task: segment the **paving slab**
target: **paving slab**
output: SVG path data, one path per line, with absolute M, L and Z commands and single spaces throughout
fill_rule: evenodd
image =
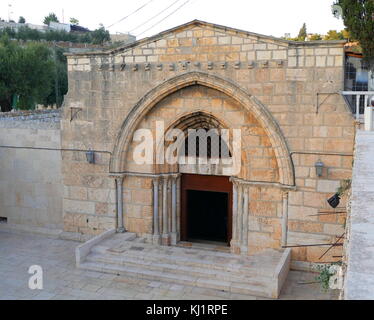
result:
M 0 278 L 0 300 L 83 300 L 87 299 L 94 300 L 126 300 L 143 299 L 166 300 L 216 300 L 220 299 L 239 300 L 248 300 L 263 299 L 254 296 L 222 293 L 218 290 L 199 289 L 181 285 L 175 285 L 168 283 L 143 280 L 75 269 L 74 251 L 78 243 L 64 240 L 52 240 L 44 236 L 0 232 L 0 269 L 5 271 Z M 337 295 L 332 292 L 323 292 L 318 284 L 308 285 L 299 285 L 298 282 L 316 278 L 315 274 L 291 271 L 279 299 L 292 300 L 301 299 L 324 300 L 336 299 Z M 29 267 L 36 264 L 42 266 L 44 277 L 44 290 L 29 290 L 28 285 L 30 275 L 27 272 Z M 101 287 L 95 292 L 91 291 L 99 286 Z

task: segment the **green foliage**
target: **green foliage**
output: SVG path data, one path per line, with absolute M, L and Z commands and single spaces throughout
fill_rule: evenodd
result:
M 345 179 L 347 180 L 342 180 L 341 182 L 341 186 L 337 189 L 337 193 L 339 196 L 343 196 L 347 191 L 351 189 L 352 180 L 350 179 Z
M 79 20 L 75 18 L 70 18 L 70 23 L 74 25 L 79 25 Z
M 42 38 L 42 34 L 38 30 L 32 29 L 26 26 L 27 27 L 20 27 L 13 37 L 14 38 L 18 40 L 22 40 L 26 41 L 27 40 L 40 41 Z
M 78 37 L 78 42 L 83 43 L 91 43 L 92 39 L 91 34 L 89 33 L 85 33 L 79 36 Z
M 374 70 L 374 21 L 373 17 L 374 11 L 374 0 L 336 0 L 335 4 L 339 5 L 342 9 L 343 13 L 342 18 L 343 16 L 344 23 L 347 29 L 350 33 L 353 38 L 358 40 L 363 50 L 364 59 L 370 69 Z
M 26 23 L 26 19 L 22 16 L 20 16 L 18 22 L 19 23 L 23 24 Z
M 53 85 L 53 89 L 50 93 L 42 102 L 44 105 L 48 105 L 57 104 L 58 107 L 61 107 L 63 100 L 63 96 L 67 93 L 68 89 L 68 84 L 67 63 L 67 59 L 64 54 L 64 50 L 56 47 L 54 50 L 54 57 L 55 67 L 53 76 L 54 80 Z M 57 90 L 55 89 L 57 85 Z
M 344 38 L 341 32 L 337 32 L 336 30 L 329 30 L 327 34 L 324 36 L 324 40 L 343 40 Z
M 345 29 L 341 31 L 343 38 L 344 39 L 350 40 L 354 40 L 351 35 L 349 31 L 346 29 Z
M 341 30 L 340 32 L 333 30 L 328 31 L 326 35 L 317 34 L 312 34 L 308 36 L 308 40 L 310 41 L 329 40 L 343 40 L 347 39 L 353 40 L 351 35 L 348 30 L 344 29 L 346 30 Z M 282 38 L 291 41 L 305 41 L 303 37 L 304 33 L 300 29 L 300 33 L 302 33 L 302 36 L 299 35 L 298 37 L 294 38 Z M 305 27 L 303 26 L 302 30 Z
M 321 266 L 317 266 L 317 268 L 319 272 L 319 275 L 314 279 L 317 281 L 321 284 L 323 290 L 328 291 L 330 286 L 329 287 L 329 282 L 332 275 L 334 275 L 330 273 L 330 269 L 331 265 L 325 265 Z
M 309 39 L 311 41 L 315 41 L 322 40 L 322 36 L 319 34 L 312 34 Z
M 8 38 L 13 39 L 16 37 L 17 32 L 13 29 L 9 27 L 7 27 L 1 30 L 0 31 L 0 37 L 3 37 L 1 36 L 6 35 Z
M 57 73 L 61 71 L 63 62 L 61 60 L 61 65 L 55 62 L 52 50 L 40 43 L 29 43 L 22 46 L 11 40 L 5 35 L 0 40 L 0 75 L 0 105 L 2 111 L 10 111 L 14 97 L 20 97 L 17 105 L 23 108 L 30 109 L 34 108 L 37 103 L 47 104 L 48 102 L 52 102 L 53 98 L 49 99 L 55 87 L 55 77 Z M 62 84 L 67 85 L 67 79 L 65 84 L 62 80 Z M 61 89 L 62 94 L 64 89 Z
M 327 34 L 324 36 L 324 40 L 347 40 L 351 38 L 351 37 L 350 33 L 346 30 L 343 30 L 339 32 L 336 30 L 329 30 Z
M 91 32 L 91 37 L 93 45 L 94 44 L 103 44 L 110 41 L 110 34 L 108 30 L 104 30 L 106 29 L 102 26 L 100 28 L 95 30 L 96 31 Z
M 10 28 L 6 28 L 0 31 L 0 37 L 3 35 L 7 35 L 10 39 L 39 41 L 44 40 L 50 42 L 57 42 L 61 41 L 77 43 L 81 43 L 102 44 L 106 42 L 110 41 L 110 36 L 109 31 L 102 27 L 92 32 L 88 32 L 83 34 L 71 33 L 67 32 L 63 30 L 49 30 L 45 32 L 41 32 L 37 30 L 30 28 L 26 26 L 22 26 L 16 31 Z
M 319 274 L 315 279 L 317 281 L 321 284 L 321 286 L 324 291 L 328 291 L 330 288 L 330 278 L 336 273 L 334 273 L 330 271 L 332 266 L 337 265 L 341 265 L 340 261 L 336 263 L 329 264 L 323 265 L 319 265 L 316 267 Z
M 305 41 L 305 40 L 307 37 L 307 29 L 306 24 L 305 22 L 299 32 L 298 37 L 297 37 L 299 41 Z
M 51 23 L 49 22 L 59 22 L 59 21 L 56 14 L 54 13 L 49 13 L 49 15 L 44 18 L 43 24 L 48 25 Z
M 63 30 L 49 30 L 44 33 L 43 37 L 46 41 L 53 42 L 65 41 L 66 42 L 74 42 L 72 43 L 80 42 L 79 36 L 73 33 L 70 33 Z

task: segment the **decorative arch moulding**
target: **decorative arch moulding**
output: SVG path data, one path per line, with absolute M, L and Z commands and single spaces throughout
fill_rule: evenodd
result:
M 236 101 L 248 112 L 252 114 L 264 129 L 271 142 L 271 144 L 275 153 L 279 169 L 280 177 L 279 183 L 286 186 L 295 186 L 295 177 L 293 164 L 288 146 L 284 136 L 278 124 L 269 111 L 258 99 L 250 94 L 232 81 L 213 75 L 198 71 L 194 71 L 173 77 L 167 80 L 147 93 L 131 110 L 129 114 L 124 121 L 116 140 L 110 163 L 110 172 L 115 173 L 125 172 L 125 161 L 128 150 L 133 134 L 142 120 L 152 109 L 158 103 L 168 96 L 184 88 L 195 85 L 201 85 L 222 92 Z

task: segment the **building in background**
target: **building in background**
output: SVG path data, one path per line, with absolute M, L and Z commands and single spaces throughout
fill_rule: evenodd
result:
M 368 70 L 365 66 L 363 60 L 362 49 L 357 42 L 347 43 L 345 46 L 346 57 L 345 58 L 345 76 L 344 91 L 356 91 L 361 92 L 370 91 L 374 91 L 374 74 Z M 346 96 L 347 101 L 351 108 L 354 113 L 356 113 L 357 107 L 357 96 L 352 95 L 350 96 Z M 365 104 L 365 98 L 362 94 L 359 98 L 359 114 L 362 115 L 364 114 Z

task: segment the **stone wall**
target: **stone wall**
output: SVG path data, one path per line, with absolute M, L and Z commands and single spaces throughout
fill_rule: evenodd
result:
M 319 211 L 329 209 L 326 200 L 335 193 L 341 179 L 351 178 L 355 129 L 354 120 L 343 99 L 337 92 L 343 89 L 344 77 L 344 51 L 342 42 L 291 42 L 200 22 L 193 22 L 123 48 L 104 54 L 68 56 L 69 82 L 69 92 L 65 100 L 62 133 L 63 148 L 89 148 L 112 153 L 112 157 L 101 155 L 97 165 L 88 165 L 81 159 L 64 157 L 64 183 L 67 189 L 77 188 L 81 191 L 74 205 L 65 196 L 65 229 L 78 230 L 77 219 L 83 232 L 94 233 L 116 226 L 114 198 L 115 185 L 110 173 L 120 133 L 126 118 L 134 113 L 137 107 L 151 96 L 156 98 L 158 88 L 168 81 L 171 87 L 174 80 L 179 76 L 195 72 L 220 79 L 238 88 L 252 97 L 252 105 L 243 105 L 243 101 L 236 101 L 235 107 L 225 102 L 233 100 L 238 96 L 234 89 L 227 89 L 229 96 L 220 101 L 212 99 L 207 92 L 202 94 L 196 87 L 189 90 L 194 96 L 182 105 L 169 94 L 162 96 L 158 106 L 167 105 L 164 112 L 157 111 L 157 105 L 152 112 L 143 115 L 144 121 L 150 123 L 157 118 L 163 118 L 168 123 L 175 121 L 181 114 L 181 109 L 193 111 L 199 108 L 220 118 L 220 113 L 230 113 L 235 118 L 234 122 L 245 128 L 242 117 L 260 119 L 253 105 L 263 106 L 280 130 L 270 131 L 266 124 L 262 123 L 259 131 L 267 134 L 261 139 L 250 133 L 252 141 L 263 152 L 261 142 L 270 147 L 269 160 L 253 154 L 249 157 L 252 164 L 244 178 L 251 182 L 264 181 L 279 183 L 282 176 L 281 159 L 277 156 L 275 161 L 271 160 L 272 154 L 283 148 L 282 152 L 291 158 L 295 176 L 294 191 L 289 191 L 288 205 L 285 210 L 282 201 L 282 191 L 275 185 L 271 188 L 250 188 L 249 246 L 255 249 L 267 247 L 280 248 L 282 233 L 286 233 L 288 245 L 300 245 L 332 242 L 344 232 L 344 215 L 319 216 Z M 151 184 L 143 178 L 125 178 L 124 189 L 125 218 L 129 230 L 141 233 L 149 233 L 151 228 Z M 293 250 L 293 260 L 317 262 L 325 247 L 307 247 Z M 108 211 L 98 210 L 87 195 L 89 190 L 97 195 L 107 194 L 112 196 L 99 202 L 101 208 L 108 204 Z M 320 160 L 325 164 L 323 177 L 316 177 L 315 163 Z M 269 143 L 279 133 L 287 142 L 283 147 Z M 125 158 L 119 171 L 132 171 L 131 159 Z M 288 214 L 288 228 L 281 230 L 281 221 Z M 278 163 L 278 174 L 271 174 L 269 168 L 275 168 Z M 142 172 L 151 172 L 152 168 L 144 167 Z M 95 220 L 95 230 L 90 224 L 91 219 Z M 131 156 L 125 150 L 121 155 L 125 157 Z M 143 204 L 143 209 L 138 208 L 138 199 Z M 253 174 L 262 170 L 262 176 Z M 207 105 L 197 107 L 200 102 Z M 325 258 L 331 260 L 331 254 Z M 70 170 L 73 165 L 77 170 Z
M 374 182 L 373 177 L 374 172 L 373 168 L 374 146 L 374 132 L 360 130 L 357 134 L 356 140 L 355 159 L 353 172 L 349 220 L 347 224 L 345 247 L 345 256 L 343 260 L 343 267 L 346 272 L 345 277 L 343 295 L 345 300 L 374 300 L 373 253 L 372 249 L 374 244 L 373 233 Z
M 50 111 L 36 112 L 30 112 L 2 114 L 0 118 L 0 217 L 7 218 L 8 225 L 14 225 L 25 226 L 33 228 L 62 229 L 62 205 L 63 189 L 61 171 L 60 117 L 59 111 Z

